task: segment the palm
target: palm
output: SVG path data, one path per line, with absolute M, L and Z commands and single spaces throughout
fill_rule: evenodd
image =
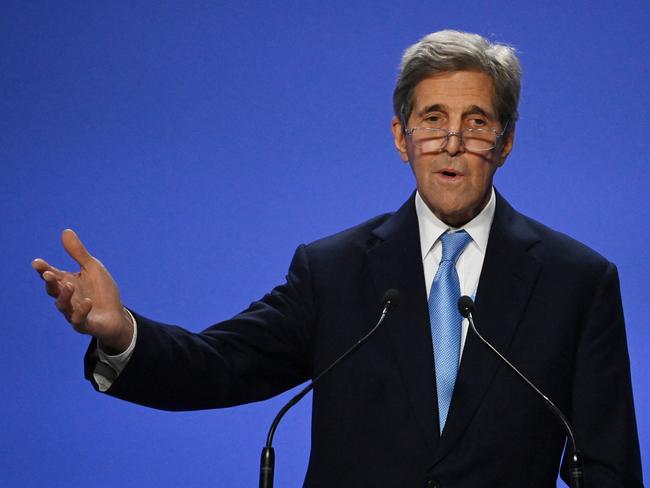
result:
M 121 304 L 117 286 L 106 268 L 94 257 L 91 262 L 81 267 L 79 273 L 64 272 L 63 280 L 72 283 L 74 291 L 71 297 L 72 308 L 78 308 L 87 298 L 91 301 L 92 307 L 86 317 L 85 324 L 88 333 L 92 334 L 100 330 L 109 328 L 118 321 L 121 314 Z

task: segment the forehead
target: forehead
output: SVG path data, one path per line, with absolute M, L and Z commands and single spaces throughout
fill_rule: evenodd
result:
M 495 117 L 495 95 L 494 82 L 488 74 L 476 71 L 453 71 L 438 73 L 424 79 L 417 84 L 413 93 L 413 113 L 416 114 L 429 106 L 439 105 L 451 112 L 462 112 L 472 106 L 477 106 Z

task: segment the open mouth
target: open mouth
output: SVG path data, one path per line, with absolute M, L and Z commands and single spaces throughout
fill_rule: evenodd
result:
M 449 168 L 446 168 L 436 172 L 440 175 L 447 178 L 455 178 L 464 175 L 460 172 Z

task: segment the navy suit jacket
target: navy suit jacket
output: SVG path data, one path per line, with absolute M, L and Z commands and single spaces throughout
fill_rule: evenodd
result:
M 297 249 L 285 283 L 240 314 L 197 335 L 138 316 L 138 343 L 127 366 L 108 391 L 111 395 L 155 408 L 178 410 L 224 407 L 268 398 L 315 376 L 371 328 L 377 320 L 384 292 L 391 287 L 400 290 L 403 298 L 374 337 L 314 388 L 311 452 L 305 487 L 554 487 L 565 442 L 564 432 L 539 399 L 469 331 L 445 428 L 439 434 L 433 352 L 414 198 L 410 198 L 396 213 L 380 216 L 353 228 Z M 499 194 L 476 297 L 476 323 L 482 334 L 565 412 L 575 428 L 578 445 L 584 455 L 587 487 L 642 487 L 640 461 L 619 285 L 615 266 L 589 248 L 516 212 Z M 92 344 L 86 359 L 86 375 L 91 381 L 96 359 Z

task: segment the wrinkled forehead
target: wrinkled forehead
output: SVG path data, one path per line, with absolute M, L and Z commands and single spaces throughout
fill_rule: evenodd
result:
M 461 114 L 469 111 L 476 112 L 483 112 L 492 119 L 498 119 L 496 107 L 496 95 L 494 83 L 490 75 L 479 71 L 453 71 L 434 74 L 423 79 L 416 85 L 411 96 L 411 115 L 419 116 L 431 110 L 442 111 L 451 115 Z

